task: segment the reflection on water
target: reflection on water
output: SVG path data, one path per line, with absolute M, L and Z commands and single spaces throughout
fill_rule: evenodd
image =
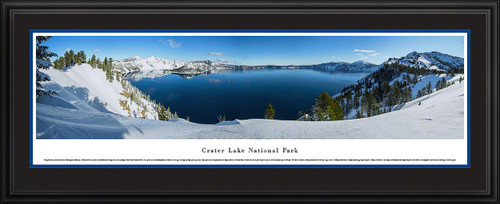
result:
M 305 111 L 313 105 L 315 97 L 324 91 L 333 95 L 339 92 L 346 86 L 354 83 L 368 73 L 358 73 L 324 72 L 302 69 L 262 69 L 260 70 L 253 70 L 239 71 L 227 70 L 201 74 L 168 74 L 153 78 L 129 78 L 132 84 L 151 96 L 151 99 L 155 100 L 177 112 L 182 119 L 189 115 L 191 121 L 199 123 L 218 123 L 217 115 L 225 115 L 227 120 L 240 119 L 263 118 L 265 109 L 270 102 L 276 110 L 276 119 L 293 120 L 297 118 L 299 111 Z

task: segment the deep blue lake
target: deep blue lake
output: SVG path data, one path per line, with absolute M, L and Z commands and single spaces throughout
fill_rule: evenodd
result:
M 171 74 L 154 78 L 144 78 L 137 81 L 131 80 L 131 83 L 145 93 L 150 95 L 150 98 L 162 104 L 166 107 L 170 107 L 172 112 L 176 111 L 181 118 L 190 117 L 190 121 L 198 123 L 208 123 L 212 124 L 218 122 L 217 115 L 225 115 L 227 120 L 259 118 L 264 118 L 264 112 L 268 103 L 272 104 L 276 112 L 275 119 L 292 120 L 297 119 L 299 111 L 305 111 L 311 108 L 317 96 L 324 90 L 332 95 L 340 92 L 345 86 L 353 84 L 368 73 L 332 73 L 301 69 L 280 69 L 268 70 L 263 70 L 229 71 L 224 71 L 207 75 L 200 75 L 187 79 L 175 74 Z

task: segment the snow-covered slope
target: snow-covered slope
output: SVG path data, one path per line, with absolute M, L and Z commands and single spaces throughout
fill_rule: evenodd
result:
M 454 68 L 463 69 L 464 65 L 464 59 L 462 58 L 449 55 L 434 51 L 432 52 L 423 52 L 425 53 L 412 52 L 407 55 L 403 57 L 395 58 L 391 58 L 387 60 L 384 64 L 399 64 L 406 65 L 412 67 L 418 68 L 435 69 L 446 71 Z
M 198 139 L 265 139 L 285 139 L 312 138 L 316 139 L 335 138 L 355 139 L 370 138 L 398 139 L 411 138 L 441 139 L 446 138 L 463 138 L 464 118 L 464 83 L 456 83 L 453 85 L 435 92 L 427 96 L 416 99 L 403 105 L 399 110 L 367 118 L 341 121 L 291 121 L 256 119 L 244 120 L 238 120 L 217 125 L 199 124 L 189 122 L 182 119 L 176 119 L 168 121 L 160 121 L 126 117 L 115 114 L 102 112 L 93 112 L 50 104 L 38 104 L 36 112 L 37 126 L 37 138 L 133 138 Z
M 410 87 L 412 91 L 412 98 L 415 99 L 417 98 L 417 94 L 419 90 L 423 89 L 426 85 L 431 84 L 431 90 L 436 92 L 436 82 L 437 82 L 443 79 L 450 83 L 463 83 L 465 82 L 460 82 L 460 78 L 465 76 L 462 74 L 458 74 L 454 76 L 449 76 L 445 74 L 432 74 L 428 75 L 418 76 L 418 83 L 408 85 L 407 87 Z M 405 103 L 391 106 L 383 106 L 379 109 L 384 110 L 384 109 L 391 110 L 398 110 L 406 106 L 408 104 Z M 355 109 L 351 109 L 345 116 L 346 119 L 351 119 L 355 118 L 356 112 L 362 109 L 360 107 Z M 396 81 L 402 82 L 402 75 L 392 80 L 389 84 L 392 85 Z M 425 98 L 429 96 L 424 96 L 418 99 Z M 410 74 L 410 78 L 414 76 Z
M 145 99 L 135 99 L 141 101 L 141 105 L 135 102 L 124 93 L 128 92 L 124 88 L 123 84 L 115 79 L 111 83 L 106 79 L 106 75 L 104 71 L 100 69 L 94 69 L 88 64 L 82 64 L 66 68 L 65 70 L 57 70 L 52 68 L 40 71 L 44 74 L 50 77 L 51 81 L 42 82 L 43 87 L 48 90 L 56 91 L 57 95 L 37 97 L 37 109 L 40 104 L 44 104 L 79 110 L 89 113 L 96 114 L 99 112 L 113 113 L 125 116 L 142 117 L 153 119 L 157 117 L 157 113 L 155 110 L 155 104 Z M 125 104 L 129 110 L 124 109 Z M 126 84 L 130 82 L 122 81 Z

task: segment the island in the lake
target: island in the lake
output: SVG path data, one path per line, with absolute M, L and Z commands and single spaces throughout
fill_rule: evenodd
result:
M 245 65 L 207 60 L 197 61 L 187 61 L 171 60 L 154 57 L 142 58 L 137 56 L 118 60 L 106 57 L 102 59 L 93 54 L 90 58 L 84 51 L 75 52 L 71 49 L 58 54 L 49 51 L 50 47 L 45 45 L 51 37 L 38 36 L 36 51 L 36 139 L 78 139 L 145 138 L 184 139 L 362 139 L 370 138 L 395 139 L 425 138 L 455 139 L 464 137 L 464 103 L 465 79 L 463 58 L 435 51 L 421 52 L 411 52 L 399 57 L 388 57 L 384 62 L 375 64 L 362 60 L 351 62 L 334 62 L 300 65 Z

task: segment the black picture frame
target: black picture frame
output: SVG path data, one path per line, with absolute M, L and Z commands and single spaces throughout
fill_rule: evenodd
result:
M 181 201 L 202 202 L 271 201 L 336 202 L 409 202 L 413 201 L 498 203 L 498 113 L 499 108 L 498 23 L 499 1 L 283 1 L 246 1 L 242 2 L 222 1 L 164 1 L 146 2 L 117 0 L 101 1 L 21 1 L 2 1 L 2 49 L 1 91 L 2 95 L 1 124 L 2 202 L 95 202 L 164 202 Z M 302 168 L 135 168 L 29 168 L 29 121 L 28 80 L 29 29 L 71 29 L 279 29 L 466 29 L 471 31 L 471 67 L 476 70 L 471 74 L 471 135 L 471 167 L 467 168 L 319 168 L 314 169 Z

